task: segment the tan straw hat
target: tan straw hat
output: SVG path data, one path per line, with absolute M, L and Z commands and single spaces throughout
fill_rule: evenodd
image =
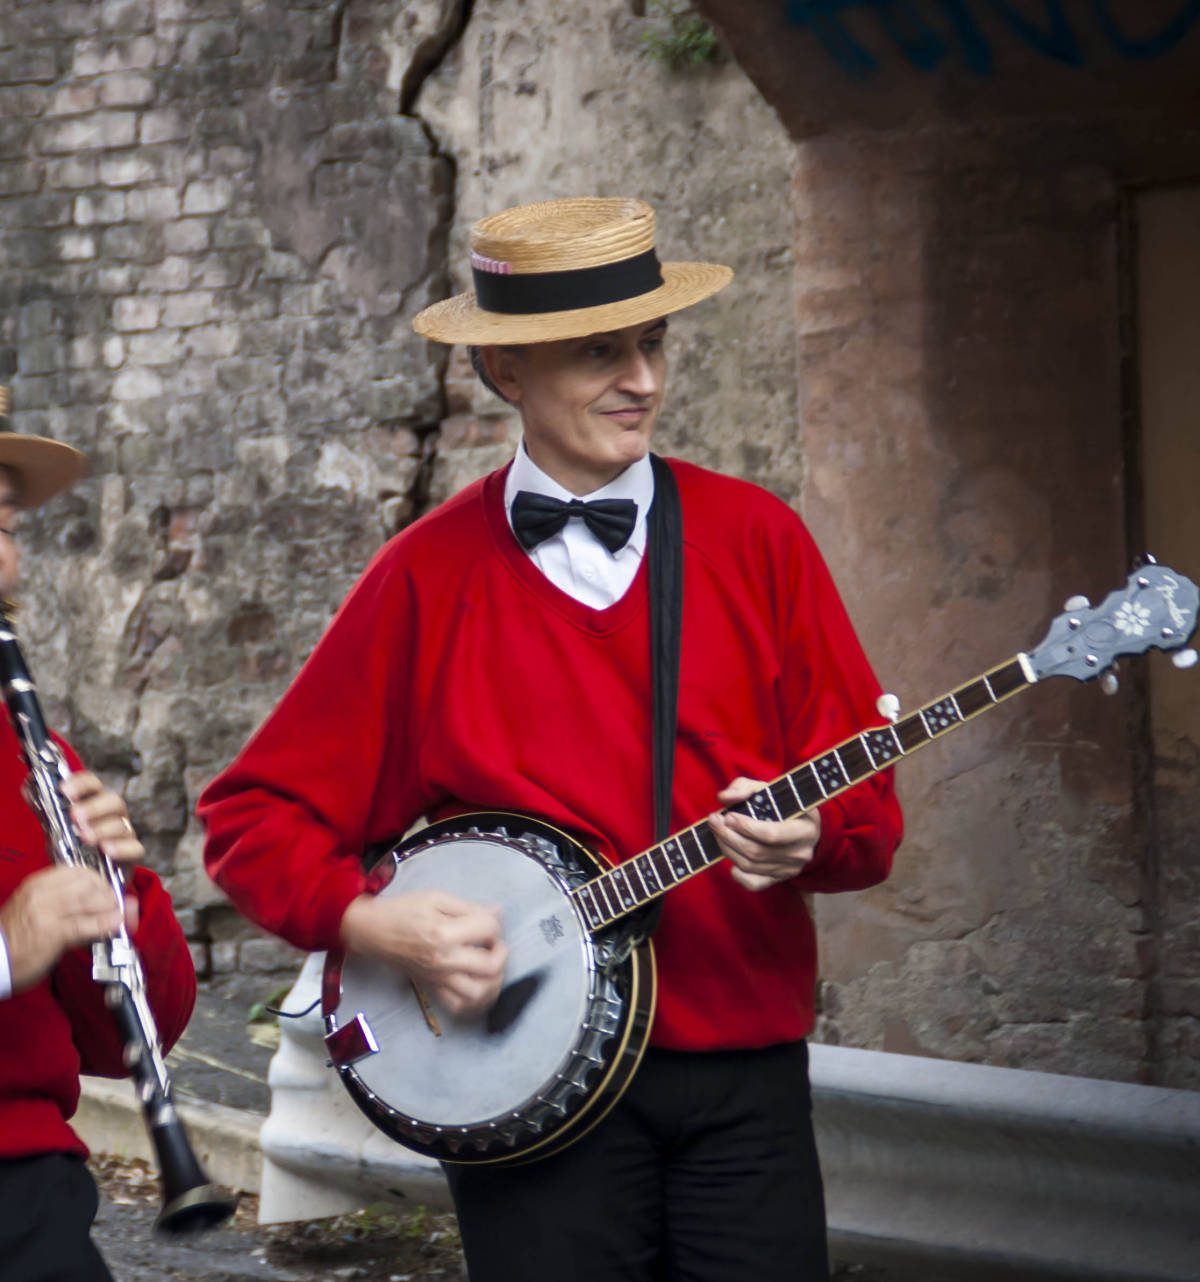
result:
M 20 504 L 26 508 L 36 507 L 78 480 L 87 470 L 86 458 L 81 452 L 70 446 L 42 437 L 0 431 L 0 466 L 10 468 L 20 476 Z M 0 387 L 0 421 L 7 417 L 9 406 L 8 388 Z
M 430 306 L 416 316 L 412 325 L 420 335 L 445 343 L 490 344 L 521 344 L 584 336 L 649 321 L 691 305 L 721 290 L 733 277 L 730 267 L 702 262 L 660 263 L 654 249 L 655 216 L 651 207 L 641 200 L 614 198 L 567 198 L 516 207 L 480 220 L 471 230 L 473 290 Z

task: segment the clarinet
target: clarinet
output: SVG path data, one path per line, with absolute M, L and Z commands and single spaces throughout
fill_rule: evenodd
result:
M 92 979 L 104 986 L 105 999 L 117 1026 L 157 1160 L 164 1203 L 154 1227 L 167 1235 L 208 1228 L 225 1221 L 236 1208 L 236 1199 L 211 1183 L 194 1153 L 174 1103 L 170 1078 L 164 1061 L 158 1031 L 148 1001 L 142 964 L 123 922 L 116 937 L 92 944 Z M 17 642 L 10 616 L 15 606 L 0 599 L 0 686 L 29 771 L 25 797 L 40 819 L 51 856 L 56 863 L 91 868 L 106 878 L 124 912 L 124 884 L 120 870 L 100 850 L 82 846 L 75 832 L 60 785 L 71 773 L 62 753 L 47 731 L 34 685 Z

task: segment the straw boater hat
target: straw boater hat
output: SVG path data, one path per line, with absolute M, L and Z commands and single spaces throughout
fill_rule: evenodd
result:
M 72 484 L 84 474 L 87 468 L 85 456 L 73 447 L 42 437 L 0 431 L 0 466 L 9 467 L 20 475 L 20 504 L 26 508 L 36 507 Z M 0 387 L 0 421 L 7 417 L 9 406 L 8 388 Z
M 721 290 L 733 276 L 729 267 L 703 262 L 659 262 L 654 247 L 655 214 L 649 204 L 635 199 L 571 198 L 519 206 L 485 218 L 472 226 L 471 241 L 474 290 L 424 308 L 412 322 L 418 334 L 444 343 L 521 344 L 584 336 L 649 321 L 697 302 Z

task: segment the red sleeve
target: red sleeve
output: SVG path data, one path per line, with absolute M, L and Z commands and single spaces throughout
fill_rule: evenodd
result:
M 235 761 L 204 790 L 196 810 L 206 830 L 205 861 L 209 874 L 241 912 L 263 928 L 308 951 L 336 946 L 345 907 L 368 887 L 359 859 L 367 843 L 401 835 L 422 809 L 413 765 L 411 715 L 401 684 L 411 665 L 410 638 L 419 631 L 408 575 L 395 567 L 394 543 L 379 553 L 344 603 L 319 644 L 274 711 Z
M 136 896 L 139 906 L 139 926 L 133 938 L 145 974 L 147 995 L 164 1053 L 178 1040 L 190 1017 L 196 994 L 195 974 L 189 948 L 173 912 L 170 897 L 150 869 L 138 867 L 127 881 L 127 890 Z M 101 1076 L 124 1077 L 129 1075 L 123 1059 L 123 1048 L 112 1016 L 105 1004 L 102 986 L 93 981 L 91 948 L 73 950 L 63 956 L 55 970 L 53 981 L 54 992 L 71 1025 L 72 1038 L 80 1054 L 82 1072 Z
M 790 758 L 797 764 L 811 759 L 880 721 L 875 705 L 880 689 L 819 550 L 799 520 L 785 537 L 787 550 L 771 581 L 783 584 L 784 597 L 776 610 L 785 631 L 782 694 Z M 820 805 L 822 832 L 812 864 L 794 882 L 804 893 L 859 890 L 885 880 L 904 829 L 890 768 Z

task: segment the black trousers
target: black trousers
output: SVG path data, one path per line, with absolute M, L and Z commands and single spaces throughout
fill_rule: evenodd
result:
M 26 1158 L 0 1160 L 0 1278 L 5 1282 L 114 1282 L 89 1234 L 99 1203 L 95 1184 L 82 1159 L 70 1154 L 52 1153 Z
M 822 1184 L 812 1128 L 805 1042 L 752 1051 L 695 1053 L 649 1050 L 627 1092 L 603 1121 L 564 1151 L 527 1165 L 504 1167 L 445 1165 L 457 1208 L 471 1282 L 826 1282 L 829 1272 Z

